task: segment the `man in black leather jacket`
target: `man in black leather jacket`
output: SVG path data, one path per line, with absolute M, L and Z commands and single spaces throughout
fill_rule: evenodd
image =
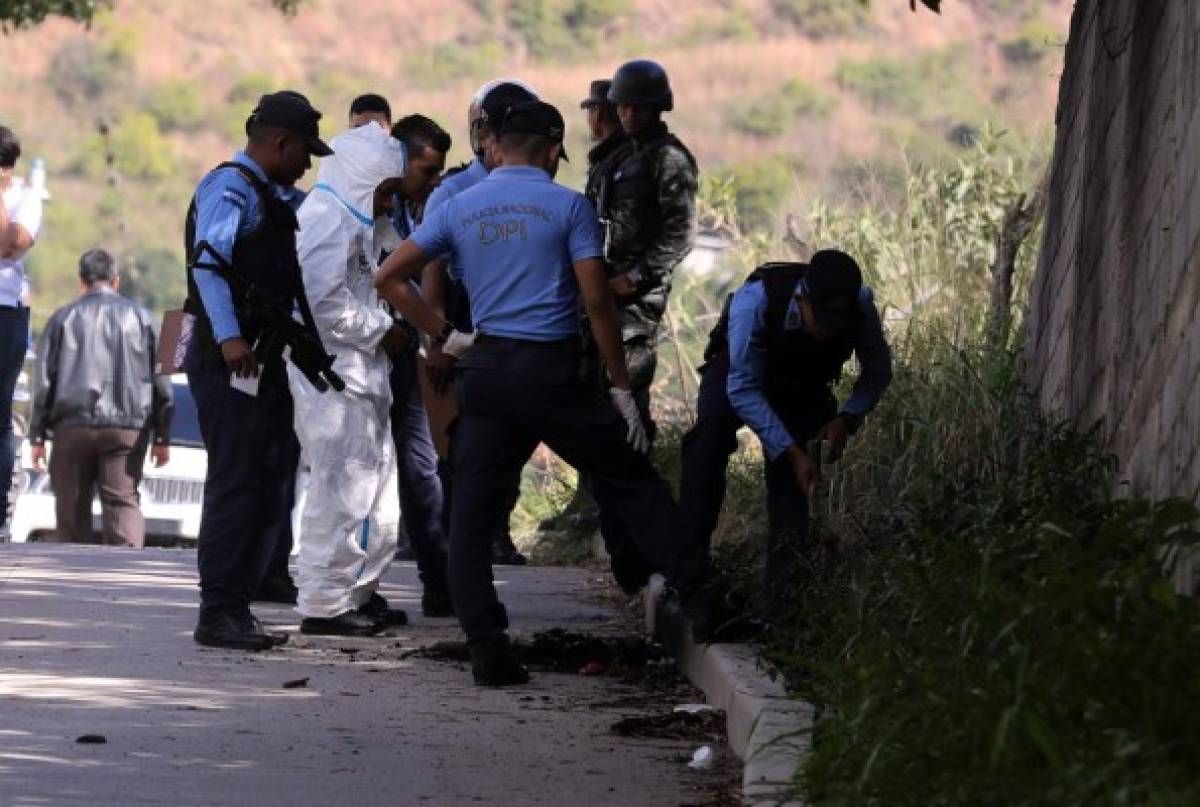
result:
M 45 440 L 52 434 L 54 444 L 50 462 L 51 482 L 55 495 L 58 540 L 92 542 L 92 490 L 98 487 L 102 508 L 102 543 L 140 547 L 144 545 L 144 527 L 138 492 L 146 449 L 145 434 L 152 434 L 152 459 L 159 467 L 168 461 L 173 400 L 169 378 L 155 373 L 155 339 L 148 313 L 134 302 L 117 294 L 119 282 L 111 255 L 97 248 L 84 254 L 80 261 L 81 298 L 53 313 L 39 340 L 31 439 L 33 461 L 39 466 L 45 461 Z

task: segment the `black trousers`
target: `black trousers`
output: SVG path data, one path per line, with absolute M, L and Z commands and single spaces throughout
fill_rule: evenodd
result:
M 444 588 L 447 562 L 446 533 L 443 522 L 443 487 L 436 450 L 431 435 L 418 377 L 419 369 L 415 352 L 410 352 L 394 361 L 389 380 L 393 396 L 390 418 L 398 465 L 399 494 L 403 524 L 414 551 L 421 581 L 427 587 Z
M 697 406 L 697 422 L 683 438 L 680 501 L 686 539 L 692 551 L 708 554 L 726 493 L 726 474 L 729 460 L 738 447 L 737 432 L 744 424 L 730 402 L 726 390 L 729 369 L 728 356 L 719 356 L 703 368 Z M 776 599 L 784 594 L 794 578 L 798 562 L 808 543 L 809 509 L 806 494 L 797 482 L 789 458 L 764 461 L 769 529 L 764 577 L 768 596 Z M 836 412 L 836 400 L 830 395 L 774 407 L 795 441 L 803 447 Z
M 543 442 L 578 471 L 589 473 L 597 503 L 620 519 L 648 560 L 666 571 L 670 581 L 686 599 L 706 581 L 706 557 L 686 552 L 679 529 L 679 512 L 665 481 L 658 476 L 648 458 L 626 444 L 627 426 L 600 385 L 582 378 L 580 345 L 573 341 L 547 344 L 482 337 L 460 363 L 457 384 L 460 413 L 450 444 L 455 484 L 450 531 L 450 592 L 469 643 L 487 641 L 503 636 L 508 626 L 506 610 L 497 597 L 491 570 L 490 544 L 499 524 L 508 517 L 508 495 L 537 444 Z
M 651 390 L 657 366 L 656 336 L 634 338 L 624 343 L 624 351 L 631 384 L 631 390 L 649 437 L 653 442 L 657 430 L 650 411 Z M 614 567 L 625 565 L 643 566 L 650 563 L 644 556 L 638 559 L 639 552 L 636 540 L 618 515 L 610 510 L 598 506 L 597 511 L 600 531 L 606 550 L 613 562 Z M 579 480 L 579 487 L 590 492 L 591 479 L 581 473 Z M 600 373 L 599 377 L 606 379 L 606 373 Z
M 230 387 L 228 371 L 188 371 L 188 381 L 196 403 L 200 430 L 209 456 L 198 544 L 198 558 L 202 612 L 239 611 L 248 607 L 255 591 L 268 574 L 277 573 L 281 556 L 285 564 L 292 542 L 291 517 L 299 445 L 293 430 L 293 406 L 283 365 L 278 363 L 263 370 L 257 396 L 251 396 Z

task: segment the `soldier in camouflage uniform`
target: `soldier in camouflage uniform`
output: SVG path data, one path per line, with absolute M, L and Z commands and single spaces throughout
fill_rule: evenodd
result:
M 626 142 L 590 174 L 588 184 L 605 232 L 605 251 L 612 290 L 617 301 L 632 392 L 651 437 L 655 429 L 650 414 L 650 391 L 657 365 L 658 328 L 666 310 L 673 272 L 694 245 L 696 226 L 697 163 L 686 147 L 667 128 L 661 114 L 673 109 L 673 95 L 665 69 L 653 61 L 637 60 L 622 65 L 614 75 L 607 98 L 616 109 Z M 636 593 L 654 570 L 637 549 L 627 527 L 604 509 L 599 512 L 600 527 L 618 584 L 628 593 Z
M 696 226 L 697 163 L 685 145 L 670 132 L 660 116 L 673 108 L 673 95 L 665 70 L 655 62 L 637 59 L 617 69 L 607 99 L 615 106 L 628 141 L 619 158 L 610 162 L 608 173 L 598 181 L 597 209 L 606 231 L 607 256 L 612 286 L 621 313 L 622 334 L 635 397 L 652 433 L 649 405 L 650 388 L 656 370 L 658 329 L 667 307 L 673 272 L 694 245 Z

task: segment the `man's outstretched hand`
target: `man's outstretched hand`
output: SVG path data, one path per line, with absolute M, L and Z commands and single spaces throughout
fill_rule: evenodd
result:
M 831 462 L 837 462 L 843 454 L 849 437 L 849 426 L 844 416 L 838 415 L 821 427 L 813 438 L 814 442 L 829 441 L 829 450 L 824 458 Z
M 812 457 L 797 445 L 792 445 L 787 452 L 797 483 L 805 493 L 810 501 L 815 497 L 817 485 L 821 482 L 820 467 Z

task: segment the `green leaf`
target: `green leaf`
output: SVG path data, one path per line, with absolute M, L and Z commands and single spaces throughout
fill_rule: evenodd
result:
M 1025 732 L 1052 766 L 1056 769 L 1062 768 L 1062 760 L 1057 747 L 1057 738 L 1053 731 L 1039 716 L 1032 712 L 1024 712 L 1023 717 L 1023 725 Z
M 1172 611 L 1177 610 L 1179 602 L 1178 599 L 1178 594 L 1170 581 L 1164 579 L 1158 581 L 1151 586 L 1149 593 L 1152 600 L 1166 609 Z

